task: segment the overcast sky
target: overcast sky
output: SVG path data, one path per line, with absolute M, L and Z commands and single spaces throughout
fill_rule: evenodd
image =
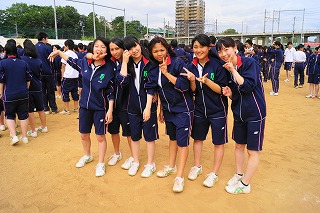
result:
M 240 33 L 246 33 L 263 32 L 264 25 L 265 9 L 267 10 L 267 16 L 272 18 L 273 10 L 278 11 L 282 11 L 280 14 L 280 31 L 292 32 L 295 18 L 295 32 L 300 32 L 302 27 L 303 17 L 303 9 L 305 9 L 304 26 L 304 31 L 320 30 L 320 0 L 306 0 L 302 1 L 290 0 L 260 0 L 254 1 L 250 0 L 206 0 L 206 31 L 210 32 L 214 32 L 213 24 L 217 19 L 218 27 L 218 32 L 231 28 L 235 29 Z M 164 18 L 167 25 L 174 26 L 175 18 L 175 0 L 170 0 L 96 0 L 95 3 L 107 6 L 126 10 L 126 20 L 139 20 L 143 25 L 147 26 L 147 13 L 148 15 L 148 27 L 153 28 L 164 27 Z M 9 0 L 1 0 L 0 9 L 5 9 L 13 4 L 19 2 L 37 5 L 53 5 L 54 0 L 48 0 L 44 1 L 36 0 L 23 0 L 19 1 Z M 56 0 L 56 5 L 59 6 L 71 5 L 75 7 L 80 14 L 89 14 L 92 10 L 92 6 L 63 0 Z M 117 16 L 122 16 L 124 12 L 96 6 L 95 11 L 98 15 L 103 16 L 109 21 Z M 272 26 L 272 20 L 266 21 L 266 32 L 271 32 Z M 278 23 L 274 22 L 274 31 L 278 31 Z M 78 0 L 91 3 L 95 0 Z M 297 11 L 284 11 L 286 10 L 299 10 Z

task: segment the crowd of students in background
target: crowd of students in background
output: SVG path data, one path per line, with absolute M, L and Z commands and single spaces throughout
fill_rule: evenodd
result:
M 264 134 L 266 111 L 263 82 L 272 81 L 271 96 L 279 96 L 279 75 L 282 64 L 287 73 L 285 82 L 289 82 L 291 69 L 294 65 L 294 87 L 299 88 L 304 86 L 304 70 L 306 66 L 310 88 L 309 98 L 318 97 L 320 69 L 320 60 L 317 47 L 313 54 L 310 48 L 304 49 L 303 45 L 299 45 L 296 50 L 289 41 L 285 52 L 281 43 L 277 40 L 269 47 L 254 45 L 250 39 L 244 43 L 227 37 L 217 40 L 214 36 L 199 34 L 192 39 L 191 46 L 180 44 L 174 38 L 169 44 L 164 38 L 156 37 L 150 41 L 138 39 L 132 36 L 108 40 L 102 37 L 97 38 L 87 46 L 80 43 L 76 45 L 71 39 L 66 40 L 62 49 L 59 45 L 48 45 L 48 34 L 42 32 L 38 33 L 38 43 L 34 44 L 28 39 L 24 42 L 23 47 L 17 46 L 13 39 L 8 40 L 4 48 L 0 45 L 0 112 L 0 130 L 5 130 L 4 114 L 10 134 L 10 144 L 14 145 L 20 141 L 29 143 L 28 137 L 37 137 L 39 132 L 48 132 L 45 115 L 58 113 L 56 98 L 61 98 L 64 104 L 60 114 L 70 115 L 70 94 L 73 100 L 73 112 L 78 114 L 79 128 L 84 154 L 76 164 L 77 169 L 92 161 L 90 132 L 93 125 L 98 143 L 99 160 L 96 169 L 96 176 L 100 177 L 106 174 L 105 155 L 107 147 L 106 132 L 111 134 L 114 153 L 108 160 L 108 165 L 114 166 L 123 158 L 120 149 L 120 125 L 122 130 L 122 136 L 126 137 L 130 148 L 129 156 L 121 166 L 131 176 L 136 175 L 140 167 L 139 153 L 142 136 L 147 143 L 147 162 L 140 176 L 147 178 L 157 171 L 154 159 L 156 152 L 156 142 L 159 138 L 158 131 L 158 121 L 166 125 L 166 133 L 169 137 L 169 163 L 156 173 L 158 177 L 166 177 L 176 172 L 173 187 L 173 192 L 182 192 L 184 188 L 184 172 L 189 151 L 190 137 L 193 137 L 194 164 L 188 175 L 188 180 L 195 180 L 202 173 L 201 156 L 203 144 L 210 126 L 212 133 L 212 142 L 214 146 L 214 156 L 212 169 L 202 184 L 207 187 L 213 187 L 218 180 L 218 174 L 224 153 L 224 146 L 228 141 L 227 129 L 228 97 L 232 100 L 231 104 L 234 120 L 232 139 L 236 142 L 235 148 L 236 172 L 227 183 L 226 191 L 233 194 L 250 193 L 250 183 L 259 163 L 259 154 L 262 149 Z M 21 138 L 17 138 L 16 121 L 16 114 L 21 123 Z M 38 111 L 41 125 L 37 128 L 34 113 Z M 244 170 L 245 146 L 248 151 L 248 163 Z M 30 130 L 26 131 L 30 123 Z

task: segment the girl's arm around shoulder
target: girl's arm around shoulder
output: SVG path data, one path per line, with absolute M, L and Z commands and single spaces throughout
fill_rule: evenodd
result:
M 246 58 L 246 60 L 244 60 L 242 65 L 239 69 L 239 70 L 242 69 L 241 72 L 241 77 L 244 79 L 243 84 L 239 85 L 239 90 L 247 94 L 251 93 L 255 88 L 257 85 L 259 81 L 260 75 L 260 71 L 258 63 L 253 59 L 251 58 Z M 238 71 L 237 73 L 240 75 Z
M 82 67 L 81 68 L 81 64 L 83 61 L 84 60 L 86 61 L 86 59 L 82 59 L 74 58 L 70 57 L 66 54 L 59 50 L 55 50 L 57 51 L 53 51 L 49 56 L 48 58 L 52 63 L 54 59 L 54 58 L 59 55 L 62 59 L 66 61 L 71 67 L 80 72 Z

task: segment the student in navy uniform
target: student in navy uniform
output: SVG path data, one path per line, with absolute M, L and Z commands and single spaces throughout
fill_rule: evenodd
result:
M 114 97 L 113 91 L 115 67 L 114 64 L 107 55 L 108 42 L 104 37 L 99 37 L 93 41 L 93 56 L 90 60 L 86 58 L 80 59 L 74 59 L 60 51 L 54 51 L 50 56 L 51 62 L 57 54 L 58 55 L 74 68 L 82 73 L 82 77 L 83 89 L 81 94 L 79 116 L 79 130 L 85 155 L 80 159 L 76 165 L 77 168 L 81 168 L 94 159 L 91 153 L 91 142 L 90 135 L 93 124 L 94 126 L 98 144 L 99 161 L 96 167 L 96 176 L 99 177 L 105 175 L 105 165 L 104 160 L 107 147 L 107 143 L 105 135 L 106 133 L 106 127 L 112 120 Z
M 62 76 L 61 71 L 61 67 L 62 63 L 61 62 L 61 58 L 62 57 L 58 56 L 54 59 L 52 67 L 54 75 L 54 79 L 57 92 L 56 98 L 62 99 L 61 84 Z M 53 51 L 60 50 L 61 50 L 61 47 L 58 45 L 52 45 L 52 47 Z
M 216 37 L 212 35 L 213 36 L 209 36 L 210 42 L 210 48 L 214 53 L 218 54 L 217 51 L 216 46 L 215 48 L 216 42 Z
M 270 73 L 272 84 L 272 90 L 270 93 L 271 96 L 278 96 L 279 88 L 279 81 L 280 69 L 284 61 L 284 54 L 282 49 L 281 48 L 281 43 L 278 41 L 274 41 L 273 44 L 273 49 L 268 49 L 268 52 L 271 56 L 271 60 Z
M 222 88 L 223 95 L 230 97 L 232 100 L 231 108 L 233 112 L 234 124 L 232 137 L 236 144 L 235 149 L 236 169 L 236 173 L 228 182 L 228 184 L 225 188 L 228 193 L 236 194 L 243 193 L 250 193 L 250 182 L 259 164 L 259 154 L 262 149 L 264 135 L 266 112 L 266 105 L 263 86 L 259 66 L 252 58 L 236 56 L 235 51 L 235 44 L 232 38 L 225 37 L 220 39 L 217 43 L 217 48 L 220 58 L 227 63 L 223 65 L 230 73 L 229 86 Z M 243 168 L 245 160 L 245 147 L 247 146 L 248 158 L 246 172 L 243 174 Z
M 311 54 L 307 63 L 307 66 L 306 73 L 308 76 L 309 89 L 310 93 L 305 97 L 308 98 L 314 98 L 318 97 L 319 89 L 320 68 L 320 60 L 319 47 L 315 47 L 315 52 Z
M 147 142 L 147 163 L 144 170 L 141 174 L 142 177 L 149 177 L 156 171 L 156 166 L 153 160 L 155 149 L 155 141 L 159 138 L 158 133 L 157 114 L 157 104 L 152 101 L 157 85 L 151 83 L 154 82 L 150 78 L 150 72 L 153 65 L 149 60 L 144 48 L 140 45 L 138 39 L 130 35 L 123 39 L 125 50 L 123 54 L 123 59 L 120 73 L 117 74 L 117 81 L 120 87 L 129 87 L 128 106 L 128 114 L 129 118 L 132 142 L 131 144 L 134 161 L 128 171 L 129 176 L 135 176 L 140 166 L 139 158 L 140 140 L 142 137 L 142 130 L 143 132 L 145 141 Z
M 6 126 L 4 124 L 4 108 L 2 99 L 0 97 L 0 129 L 1 131 L 5 131 L 6 130 Z M 0 45 L 0 62 L 3 58 L 4 60 L 5 54 L 4 49 L 2 45 Z
M 25 40 L 24 45 L 24 56 L 21 56 L 21 59 L 26 62 L 29 66 L 31 71 L 32 79 L 30 83 L 29 90 L 29 122 L 31 130 L 27 132 L 27 135 L 33 137 L 37 137 L 37 128 L 43 132 L 48 132 L 46 121 L 46 116 L 44 112 L 43 100 L 42 95 L 42 85 L 41 81 L 42 75 L 42 64 L 41 60 L 37 58 L 38 56 L 36 48 L 34 44 L 29 40 Z M 36 125 L 34 113 L 35 111 L 38 112 L 41 123 L 40 127 L 36 128 Z
M 133 162 L 134 161 L 133 156 L 131 149 L 131 136 L 130 125 L 128 115 L 128 96 L 129 92 L 128 87 L 121 87 L 117 84 L 115 84 L 115 95 L 113 115 L 113 120 L 108 127 L 108 131 L 111 135 L 114 148 L 114 154 L 109 158 L 108 165 L 114 165 L 122 159 L 122 155 L 120 151 L 120 134 L 119 136 L 120 124 L 122 129 L 122 136 L 127 137 L 128 144 L 130 149 L 130 157 L 126 159 L 126 161 L 120 166 L 124 169 L 128 170 Z M 109 43 L 109 47 L 111 55 L 111 59 L 115 64 L 117 68 L 115 75 L 121 71 L 122 58 L 124 49 L 124 45 L 123 41 L 119 38 L 112 38 Z
M 201 158 L 203 143 L 208 133 L 210 126 L 212 133 L 212 142 L 214 145 L 214 158 L 212 170 L 206 177 L 203 183 L 204 186 L 209 187 L 213 187 L 218 180 L 218 172 L 222 162 L 224 154 L 224 144 L 228 143 L 227 134 L 227 120 L 228 102 L 227 97 L 222 95 L 222 87 L 224 87 L 228 84 L 227 71 L 221 66 L 225 63 L 210 49 L 210 40 L 208 36 L 204 34 L 198 34 L 192 41 L 192 46 L 196 57 L 188 67 L 188 77 L 191 83 L 191 88 L 195 95 L 195 112 L 192 131 L 192 137 L 194 140 L 193 148 L 194 152 L 194 160 L 195 166 L 192 167 L 188 176 L 189 180 L 195 180 L 202 172 Z
M 21 133 L 22 137 L 20 138 L 23 143 L 28 143 L 27 133 L 28 119 L 28 88 L 30 84 L 31 77 L 30 73 L 30 69 L 27 63 L 16 57 L 17 53 L 17 49 L 14 43 L 10 42 L 5 45 L 5 50 L 8 58 L 0 61 L 0 97 L 4 101 L 5 115 L 7 121 L 7 125 L 9 129 L 11 137 L 10 144 L 13 145 L 20 141 L 16 134 L 16 116 L 17 114 L 20 121 L 21 129 Z
M 52 112 L 53 113 L 57 113 L 57 107 L 55 97 L 55 93 L 54 74 L 52 70 L 48 58 L 48 57 L 52 51 L 51 47 L 47 45 L 48 40 L 48 36 L 47 34 L 43 32 L 39 32 L 37 36 L 38 40 L 38 43 L 36 43 L 36 47 L 38 52 L 39 58 L 42 62 L 42 69 L 43 73 L 42 78 L 42 88 L 44 104 L 44 109 L 46 114 L 50 114 L 50 107 Z
M 157 66 L 155 66 L 152 79 L 156 81 L 157 88 L 157 92 L 159 95 L 161 104 L 160 107 L 159 121 L 166 124 L 166 133 L 169 137 L 169 155 L 168 164 L 161 170 L 157 172 L 157 177 L 166 177 L 173 173 L 177 172 L 173 187 L 173 192 L 182 192 L 184 188 L 184 172 L 189 150 L 189 144 L 192 124 L 194 109 L 194 104 L 192 98 L 192 93 L 190 90 L 190 84 L 186 77 L 181 74 L 186 72 L 184 70 L 185 64 L 183 60 L 177 56 L 165 39 L 160 37 L 156 37 L 150 41 L 149 50 L 151 54 L 151 58 Z M 177 161 L 178 166 L 175 167 L 177 155 L 178 157 Z
M 245 41 L 245 48 L 244 55 L 247 57 L 252 57 L 254 55 L 254 51 L 253 44 L 252 40 L 248 39 Z

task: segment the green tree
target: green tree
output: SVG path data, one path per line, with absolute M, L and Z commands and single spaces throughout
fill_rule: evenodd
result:
M 238 33 L 235 29 L 229 28 L 231 29 L 227 29 L 221 33 L 227 35 L 238 34 Z

